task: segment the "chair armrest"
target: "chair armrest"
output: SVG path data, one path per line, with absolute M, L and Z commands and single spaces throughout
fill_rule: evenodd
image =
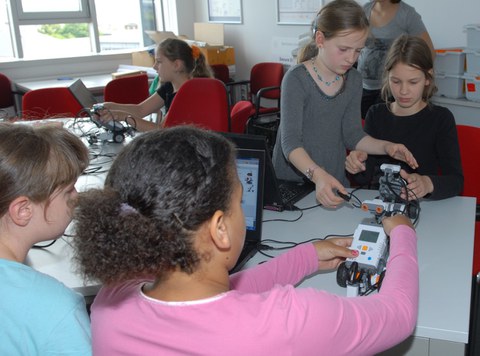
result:
M 280 90 L 280 87 L 278 86 L 271 86 L 273 87 L 268 87 L 262 88 L 259 90 L 255 96 L 255 103 L 254 101 L 255 109 L 255 117 L 258 117 L 259 114 L 260 104 L 261 99 L 264 93 L 275 90 Z
M 262 88 L 257 92 L 256 97 L 262 97 L 264 93 L 269 92 L 267 91 L 279 90 L 281 89 L 280 86 L 273 86 L 269 87 L 266 87 Z

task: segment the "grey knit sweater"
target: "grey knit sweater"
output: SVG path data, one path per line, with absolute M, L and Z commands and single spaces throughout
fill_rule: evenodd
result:
M 361 125 L 360 105 L 362 93 L 362 77 L 356 69 L 350 69 L 345 75 L 344 85 L 335 96 L 328 96 L 320 89 L 303 64 L 299 64 L 290 68 L 286 73 L 282 82 L 280 123 L 273 155 L 273 163 L 278 178 L 296 181 L 301 181 L 304 176 L 303 172 L 299 172 L 286 159 L 295 148 L 303 147 L 312 159 L 345 186 L 349 186 L 345 171 L 346 149 L 354 149 L 357 144 L 365 135 Z

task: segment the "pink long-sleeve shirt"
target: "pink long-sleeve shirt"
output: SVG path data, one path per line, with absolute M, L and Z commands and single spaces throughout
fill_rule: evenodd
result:
M 266 263 L 231 276 L 231 291 L 211 298 L 192 302 L 165 302 L 147 297 L 140 291 L 145 281 L 130 282 L 114 288 L 102 288 L 92 307 L 92 338 L 94 355 L 302 355 L 371 355 L 389 348 L 402 341 L 411 334 L 416 324 L 418 304 L 418 270 L 415 232 L 406 226 L 399 226 L 391 231 L 390 256 L 387 266 L 387 273 L 380 292 L 366 297 L 347 298 L 312 288 L 293 288 L 294 284 L 318 269 L 317 252 L 312 244 L 301 245 Z

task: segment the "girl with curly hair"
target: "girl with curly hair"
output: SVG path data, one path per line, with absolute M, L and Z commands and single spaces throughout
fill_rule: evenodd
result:
M 78 204 L 75 245 L 76 257 L 85 276 L 100 281 L 103 285 L 92 306 L 92 342 L 95 355 L 316 355 L 320 354 L 339 355 L 355 350 L 355 354 L 373 354 L 389 347 L 409 336 L 415 325 L 418 301 L 418 268 L 416 260 L 416 236 L 408 218 L 399 215 L 384 220 L 384 228 L 391 237 L 391 258 L 380 294 L 360 298 L 342 298 L 311 288 L 293 288 L 305 277 L 320 270 L 333 270 L 347 257 L 357 257 L 358 251 L 348 249 L 351 238 L 337 238 L 302 244 L 286 253 L 253 268 L 229 275 L 241 252 L 245 236 L 245 220 L 242 208 L 242 187 L 235 166 L 235 149 L 227 139 L 216 133 L 186 126 L 147 132 L 136 138 L 124 148 L 112 165 L 103 188 L 81 193 Z

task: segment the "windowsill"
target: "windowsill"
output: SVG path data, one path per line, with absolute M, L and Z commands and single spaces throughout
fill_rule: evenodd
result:
M 121 64 L 132 65 L 132 52 L 142 51 L 151 48 L 149 47 L 135 49 L 123 50 L 105 53 L 90 54 L 73 57 L 42 59 L 23 59 L 7 62 L 0 62 L 2 68 L 2 72 L 15 82 L 52 79 L 62 76 L 72 77 L 76 76 L 95 75 L 116 72 L 118 68 Z
M 84 54 L 73 57 L 66 57 L 44 58 L 38 58 L 18 59 L 6 61 L 0 61 L 1 66 L 4 68 L 10 68 L 18 66 L 28 65 L 32 65 L 41 64 L 45 62 L 60 62 L 64 63 L 70 61 L 93 61 L 99 59 L 104 59 L 110 57 L 126 56 L 126 55 L 130 56 L 133 52 L 137 52 L 147 50 L 152 47 L 145 47 L 141 48 L 113 51 L 100 53 Z

